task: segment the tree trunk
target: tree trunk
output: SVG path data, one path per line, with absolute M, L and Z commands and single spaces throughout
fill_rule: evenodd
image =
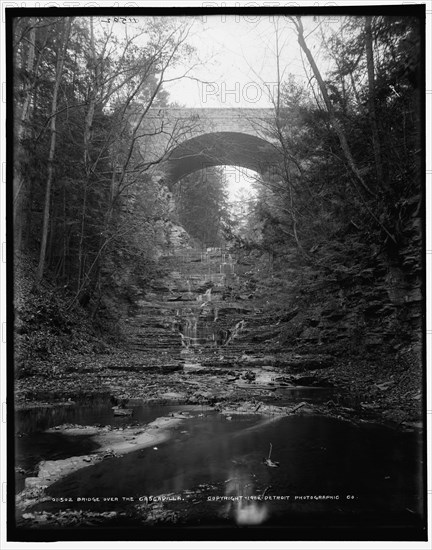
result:
M 373 51 L 372 40 L 372 28 L 371 24 L 372 20 L 372 16 L 366 16 L 365 21 L 365 40 L 368 80 L 369 98 L 368 96 L 369 115 L 371 126 L 373 147 L 377 180 L 378 186 L 383 180 L 383 173 L 380 141 L 379 137 L 375 103 L 376 105 L 375 90 L 375 76 Z
M 328 94 L 327 89 L 320 72 L 315 62 L 314 58 L 305 41 L 303 25 L 300 17 L 299 16 L 295 19 L 291 18 L 296 28 L 298 36 L 298 41 L 308 60 L 318 84 L 329 115 L 330 121 L 338 137 L 343 152 L 349 166 L 356 180 L 369 195 L 376 197 L 376 194 L 371 190 L 363 179 L 356 165 L 353 157 L 344 131 L 336 116 L 334 109 Z
M 96 96 L 98 85 L 96 59 L 94 37 L 93 17 L 90 17 L 90 59 L 89 63 L 90 67 L 90 74 L 89 103 L 87 112 L 85 117 L 84 136 L 84 164 L 87 180 L 91 171 L 90 145 L 92 128 L 96 102 Z
M 376 198 L 377 196 L 367 185 L 363 179 L 357 167 L 353 158 L 343 129 L 337 118 L 332 104 L 328 95 L 326 87 L 320 72 L 310 51 L 305 41 L 303 27 L 300 15 L 295 18 L 290 18 L 293 22 L 296 28 L 298 35 L 298 41 L 308 60 L 318 83 L 329 114 L 330 121 L 338 136 L 342 150 L 356 180 L 368 194 Z M 364 199 L 363 200 L 364 206 L 371 216 L 393 242 L 396 242 L 395 238 L 376 216 Z
M 54 170 L 54 164 L 56 145 L 56 133 L 58 93 L 62 75 L 64 62 L 71 26 L 72 19 L 67 17 L 63 24 L 63 30 L 61 40 L 58 46 L 57 52 L 56 75 L 54 86 L 51 108 L 50 135 L 50 146 L 48 160 L 47 180 L 46 185 L 45 192 L 44 211 L 42 233 L 39 262 L 36 275 L 35 286 L 39 285 L 42 279 L 45 267 L 48 235 L 48 230 L 50 218 L 50 210 L 51 192 Z
M 25 124 L 28 119 L 29 109 L 33 90 L 33 86 L 30 81 L 33 76 L 33 72 L 35 56 L 36 27 L 34 25 L 30 31 L 26 67 L 27 79 L 24 87 L 25 93 L 25 97 L 15 130 L 15 145 L 18 152 L 21 150 L 21 140 L 24 132 Z M 19 161 L 15 160 L 14 167 L 13 190 L 14 190 L 13 207 L 14 233 L 16 249 L 20 249 L 22 234 L 22 227 L 23 223 L 21 218 L 23 201 L 22 190 L 24 183 L 24 179 L 20 170 Z M 31 25 L 31 18 L 29 23 Z
M 90 56 L 89 65 L 90 71 L 88 105 L 84 126 L 83 139 L 84 150 L 83 155 L 83 162 L 85 175 L 84 180 L 83 201 L 81 215 L 81 225 L 78 252 L 78 266 L 77 289 L 81 287 L 81 281 L 84 276 L 83 253 L 84 255 L 84 242 L 87 202 L 88 190 L 92 171 L 90 149 L 93 122 L 96 103 L 96 95 L 98 86 L 98 82 L 96 68 L 96 60 L 94 38 L 94 34 L 93 17 L 90 17 Z

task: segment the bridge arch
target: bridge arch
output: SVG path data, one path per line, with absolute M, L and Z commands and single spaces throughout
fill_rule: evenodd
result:
M 171 187 L 182 178 L 194 172 L 211 166 L 226 165 L 238 166 L 249 169 L 262 174 L 272 169 L 278 161 L 278 154 L 276 148 L 269 142 L 259 137 L 247 133 L 228 131 L 219 131 L 199 135 L 184 141 L 172 150 L 164 166 L 167 182 Z

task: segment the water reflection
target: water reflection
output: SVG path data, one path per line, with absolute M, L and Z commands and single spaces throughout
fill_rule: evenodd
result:
M 257 525 L 262 523 L 269 517 L 269 510 L 267 504 L 262 502 L 257 502 L 251 499 L 255 496 L 255 491 L 254 474 L 250 474 L 244 464 L 238 463 L 229 471 L 229 477 L 226 483 L 225 496 L 234 498 L 227 506 L 226 514 L 233 517 L 235 521 L 238 525 Z
M 96 400 L 91 404 L 36 408 L 17 412 L 15 422 L 17 433 L 15 440 L 15 464 L 18 469 L 17 484 L 17 490 L 20 491 L 24 486 L 24 478 L 34 474 L 34 469 L 41 460 L 56 460 L 90 453 L 98 449 L 98 445 L 88 436 L 67 436 L 60 433 L 44 433 L 49 428 L 63 424 L 94 425 L 110 425 L 116 427 L 120 427 L 128 425 L 141 425 L 176 411 L 196 411 L 197 406 L 177 405 L 144 405 L 132 407 L 133 411 L 133 417 L 117 417 L 113 415 L 112 404 L 109 400 Z
M 234 513 L 235 522 L 239 525 L 258 525 L 264 522 L 268 518 L 269 514 L 268 506 L 266 504 L 241 500 L 242 501 L 237 502 Z
M 323 417 L 297 416 L 267 421 L 236 417 L 230 422 L 218 414 L 193 418 L 176 431 L 172 440 L 155 449 L 145 449 L 120 458 L 106 461 L 72 475 L 47 490 L 53 496 L 138 496 L 192 491 L 203 484 L 215 487 L 213 494 L 227 496 L 260 496 L 267 490 L 267 497 L 290 496 L 290 501 L 267 500 L 257 501 L 242 499 L 219 502 L 217 509 L 205 513 L 219 513 L 223 506 L 239 524 L 267 521 L 289 509 L 293 512 L 306 513 L 344 510 L 348 513 L 397 513 L 409 508 L 418 514 L 422 504 L 422 491 L 419 473 L 418 451 L 421 441 L 413 434 L 402 434 L 379 427 L 356 428 L 349 423 Z M 294 499 L 306 495 L 340 495 L 340 500 L 319 501 Z M 273 446 L 272 459 L 280 463 L 280 468 L 270 468 L 262 461 L 268 454 L 270 442 Z M 356 498 L 348 502 L 345 495 L 352 495 Z
M 110 425 L 117 427 L 132 424 L 141 424 L 150 422 L 157 418 L 178 410 L 184 411 L 195 410 L 197 406 L 144 404 L 136 406 L 127 406 L 133 409 L 133 417 L 114 417 L 112 409 L 113 403 L 108 399 L 96 401 L 90 403 L 79 403 L 68 406 L 41 407 L 19 411 L 16 414 L 15 424 L 19 434 L 29 434 L 33 432 L 41 432 L 51 427 L 67 423 L 83 425 Z

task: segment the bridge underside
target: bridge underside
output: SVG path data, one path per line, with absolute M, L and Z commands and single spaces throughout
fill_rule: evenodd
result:
M 278 155 L 276 150 L 269 142 L 252 135 L 234 132 L 217 132 L 201 135 L 184 142 L 172 151 L 166 163 L 165 168 L 168 183 L 171 185 L 187 175 L 210 166 L 225 165 L 240 166 L 262 174 L 272 169 L 278 161 Z

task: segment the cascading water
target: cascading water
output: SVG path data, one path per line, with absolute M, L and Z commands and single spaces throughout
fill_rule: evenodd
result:
M 204 301 L 211 301 L 212 299 L 211 292 L 211 288 L 207 289 L 204 295 Z
M 225 291 L 235 280 L 235 261 L 231 255 L 213 248 L 188 257 L 184 270 L 189 272 L 192 265 L 195 273 L 187 273 L 186 287 L 187 292 L 182 301 L 187 302 L 187 306 L 177 311 L 179 332 L 183 349 L 190 351 L 201 351 L 202 347 L 213 347 L 227 344 L 235 338 L 244 327 L 244 321 L 237 321 L 234 327 L 226 326 L 221 326 L 220 312 L 223 306 Z
M 240 320 L 234 327 L 230 332 L 230 333 L 225 343 L 226 345 L 228 344 L 238 336 L 240 332 L 244 329 L 245 325 L 245 320 Z
M 182 346 L 188 349 L 192 346 L 196 344 L 197 340 L 197 326 L 198 320 L 192 311 L 184 320 L 181 326 L 180 334 L 182 341 Z

